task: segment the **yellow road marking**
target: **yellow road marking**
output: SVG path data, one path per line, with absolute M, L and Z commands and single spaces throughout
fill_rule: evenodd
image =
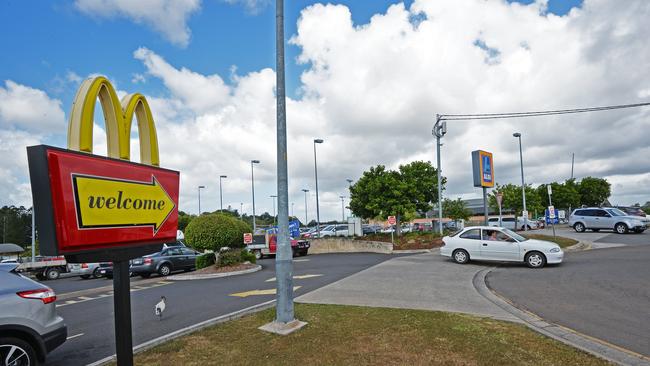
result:
M 275 295 L 276 293 L 276 289 L 274 288 L 275 289 L 258 290 L 254 290 L 243 292 L 231 294 L 229 296 L 245 298 L 250 296 L 267 295 Z M 294 286 L 293 290 L 295 291 L 302 287 L 303 286 Z

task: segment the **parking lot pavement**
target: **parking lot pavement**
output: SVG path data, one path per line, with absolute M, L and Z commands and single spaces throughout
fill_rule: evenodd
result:
M 628 245 L 623 247 L 568 253 L 560 266 L 552 266 L 532 271 L 526 268 L 509 265 L 503 265 L 488 274 L 487 281 L 489 287 L 518 306 L 540 316 L 546 321 L 570 328 L 587 335 L 646 356 L 650 357 L 650 291 L 648 280 L 650 276 L 650 245 Z M 627 235 L 610 234 L 622 239 L 648 237 L 647 234 Z
M 556 235 L 574 239 L 580 241 L 585 241 L 595 243 L 595 248 L 602 248 L 614 246 L 635 245 L 650 245 L 650 229 L 642 233 L 617 234 L 612 231 L 606 231 L 602 230 L 598 232 L 588 231 L 581 233 L 576 232 L 574 229 L 565 225 L 560 226 L 556 226 Z M 535 233 L 547 235 L 553 235 L 552 228 L 548 227 L 547 228 L 533 231 Z
M 464 265 L 459 265 L 444 257 L 437 250 L 430 253 L 392 259 L 297 298 L 296 302 L 402 308 L 458 312 L 490 317 L 517 322 L 521 321 L 497 306 L 478 293 L 472 283 L 475 274 L 483 269 L 493 265 L 471 263 Z
M 52 280 L 42 281 L 43 284 L 53 289 L 59 296 L 67 293 L 88 290 L 90 290 L 107 286 L 112 286 L 113 281 L 105 278 L 91 279 L 84 280 L 77 276 L 73 277 L 61 278 L 57 280 Z M 136 284 L 143 280 L 139 277 L 131 277 L 131 284 Z

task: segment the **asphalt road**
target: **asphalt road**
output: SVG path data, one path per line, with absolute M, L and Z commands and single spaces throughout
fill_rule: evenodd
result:
M 91 279 L 84 280 L 77 276 L 73 277 L 70 277 L 53 280 L 43 281 L 42 283 L 50 287 L 59 295 L 67 293 L 86 290 L 113 285 L 113 281 L 105 278 Z M 143 280 L 140 277 L 131 277 L 131 284 L 134 285 Z
M 250 274 L 217 279 L 193 281 L 148 281 L 141 285 L 133 283 L 131 296 L 133 337 L 134 346 L 187 326 L 273 299 L 276 295 L 253 295 L 246 297 L 236 297 L 231 294 L 257 290 L 275 289 L 275 283 L 270 279 L 275 278 L 274 259 L 265 259 L 258 262 L 264 267 L 261 271 Z M 114 354 L 113 298 L 110 292 L 83 296 L 58 303 L 57 312 L 65 319 L 68 326 L 68 341 L 48 356 L 47 365 L 84 365 Z M 294 276 L 311 275 L 316 276 L 300 279 L 294 279 L 294 286 L 302 286 L 294 292 L 296 297 L 394 257 L 390 255 L 359 253 L 357 254 L 333 254 L 313 255 L 297 258 L 294 264 Z M 162 295 L 167 298 L 167 308 L 161 321 L 154 315 L 154 307 Z
M 559 266 L 553 266 L 538 270 L 531 270 L 522 266 L 504 265 L 488 274 L 487 280 L 489 287 L 518 305 L 552 322 L 650 357 L 650 254 L 650 233 L 625 235 L 611 234 L 599 239 L 606 243 L 627 243 L 624 247 L 601 249 L 566 254 L 564 263 Z

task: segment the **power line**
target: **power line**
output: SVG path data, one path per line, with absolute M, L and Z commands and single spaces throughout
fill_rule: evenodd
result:
M 508 118 L 531 117 L 552 115 L 571 114 L 579 113 L 603 111 L 650 106 L 650 102 L 641 103 L 609 106 L 583 108 L 539 111 L 521 112 L 499 113 L 467 114 L 445 114 L 437 116 L 439 120 L 474 120 L 493 119 Z

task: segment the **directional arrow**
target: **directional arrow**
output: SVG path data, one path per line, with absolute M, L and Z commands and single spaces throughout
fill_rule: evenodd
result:
M 308 274 L 306 275 L 301 275 L 293 276 L 293 279 L 305 279 L 323 276 L 322 274 Z M 276 278 L 274 277 L 264 281 L 267 282 L 271 282 L 276 281 Z
M 73 186 L 77 211 L 78 224 L 80 229 L 89 228 L 112 228 L 121 227 L 152 226 L 155 235 L 175 208 L 174 202 L 152 173 L 151 182 L 130 181 L 104 177 L 73 174 Z
M 262 295 L 275 295 L 276 293 L 276 289 L 269 289 L 265 290 L 254 290 L 243 292 L 231 294 L 229 296 L 239 297 L 244 298 L 251 296 Z M 295 291 L 302 287 L 303 286 L 294 286 L 293 291 Z

